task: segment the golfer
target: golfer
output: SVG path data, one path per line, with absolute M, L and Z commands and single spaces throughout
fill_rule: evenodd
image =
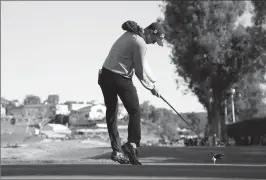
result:
M 103 94 L 106 107 L 106 121 L 112 149 L 111 159 L 122 164 L 130 163 L 134 165 L 141 165 L 137 156 L 137 149 L 140 145 L 141 136 L 140 109 L 138 94 L 136 89 L 132 81 L 132 79 L 134 72 L 141 83 L 146 89 L 150 90 L 153 95 L 160 97 L 160 95 L 155 85 L 155 78 L 151 71 L 147 62 L 144 57 L 147 49 L 147 44 L 153 44 L 157 42 L 158 45 L 163 46 L 163 40 L 165 32 L 163 28 L 159 23 L 155 22 L 143 29 L 134 21 L 127 21 L 122 24 L 122 29 L 126 31 L 117 39 L 111 48 L 107 57 L 104 62 L 101 70 L 99 71 L 98 82 L 101 88 Z M 119 96 L 123 104 L 129 115 L 128 134 L 127 142 L 121 146 L 121 143 L 117 126 L 118 96 Z

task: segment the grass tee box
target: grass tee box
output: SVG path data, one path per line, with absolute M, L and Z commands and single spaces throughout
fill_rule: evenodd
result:
M 30 135 L 29 133 L 25 133 L 26 131 L 26 127 L 27 127 L 26 123 L 21 123 L 13 125 L 10 124 L 10 122 L 1 121 L 1 147 L 6 144 L 9 143 L 14 143 L 16 142 L 21 143 Z

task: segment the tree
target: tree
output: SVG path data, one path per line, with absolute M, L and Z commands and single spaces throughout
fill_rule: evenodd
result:
M 264 104 L 262 100 L 266 98 L 264 92 L 260 85 L 262 83 L 266 84 L 266 81 L 263 74 L 262 75 L 260 71 L 256 72 L 257 73 L 247 75 L 240 80 L 237 84 L 237 90 L 241 96 L 239 97 L 235 100 L 236 108 L 236 114 L 239 118 L 239 120 L 244 120 L 252 118 L 258 115 L 259 111 L 259 108 Z
M 150 115 L 150 119 L 151 119 L 153 123 L 159 123 L 162 116 L 162 112 L 158 110 L 155 108 L 153 109 L 152 110 Z
M 43 117 L 46 118 L 51 119 L 55 118 L 56 114 L 56 107 L 53 105 L 48 105 L 45 109 L 45 111 L 43 113 Z
M 193 113 L 189 113 L 188 112 L 187 117 L 190 121 L 190 123 L 194 130 L 198 133 L 199 133 L 200 129 L 200 121 L 201 121 L 199 117 L 198 117 L 196 113 L 192 112 Z
M 160 126 L 161 130 L 160 134 L 161 138 L 165 140 L 166 139 L 170 141 L 171 142 L 173 141 L 177 134 L 177 126 L 173 123 L 175 122 L 170 122 L 172 123 L 164 123 L 162 124 L 164 125 Z
M 33 95 L 26 95 L 26 96 L 23 103 L 24 105 L 28 105 L 41 104 L 41 100 L 40 97 Z
M 49 95 L 46 101 L 47 103 L 56 105 L 57 104 L 59 103 L 59 95 Z
M 10 101 L 7 103 L 6 103 L 4 107 L 6 108 L 6 114 L 8 115 L 12 115 L 10 111 L 17 106 L 14 105 L 16 104 L 14 104 Z
M 207 110 L 208 116 L 209 131 L 210 135 L 217 133 L 219 138 L 225 139 L 224 129 L 225 125 L 224 118 L 221 118 L 224 99 L 228 98 L 228 90 L 244 75 L 248 73 L 252 73 L 257 70 L 265 68 L 265 60 L 259 57 L 264 49 L 263 44 L 265 41 L 265 32 L 257 28 L 246 28 L 241 25 L 236 26 L 236 21 L 239 16 L 243 14 L 246 5 L 246 1 L 166 1 L 163 7 L 164 13 L 164 19 L 160 21 L 164 24 L 166 31 L 166 40 L 172 49 L 171 59 L 176 68 L 176 73 L 184 79 L 187 83 L 190 90 L 195 94 Z
M 255 26 L 259 26 L 260 27 L 264 25 L 265 25 L 266 21 L 266 8 L 265 10 L 266 5 L 266 1 L 262 0 L 253 0 L 251 1 L 252 3 L 254 8 L 254 12 L 253 21 L 255 25 Z
M 151 106 L 149 101 L 144 101 L 140 106 L 140 113 L 142 118 L 146 120 L 149 120 L 151 111 Z

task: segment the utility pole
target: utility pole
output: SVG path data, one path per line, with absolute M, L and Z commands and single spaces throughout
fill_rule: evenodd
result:
M 234 124 L 235 122 L 235 113 L 234 102 L 234 98 L 235 90 L 233 87 L 231 90 L 231 96 L 232 110 L 232 118 Z
M 227 107 L 227 99 L 225 99 L 224 102 L 224 112 L 225 124 L 228 124 L 228 117 L 227 116 L 228 112 Z

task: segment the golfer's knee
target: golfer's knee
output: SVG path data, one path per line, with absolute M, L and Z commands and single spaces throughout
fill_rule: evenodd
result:
M 106 112 L 116 112 L 117 108 L 117 104 L 110 104 L 106 105 Z
M 140 114 L 140 108 L 138 107 L 132 107 L 128 109 L 128 112 L 129 116 L 139 116 Z

